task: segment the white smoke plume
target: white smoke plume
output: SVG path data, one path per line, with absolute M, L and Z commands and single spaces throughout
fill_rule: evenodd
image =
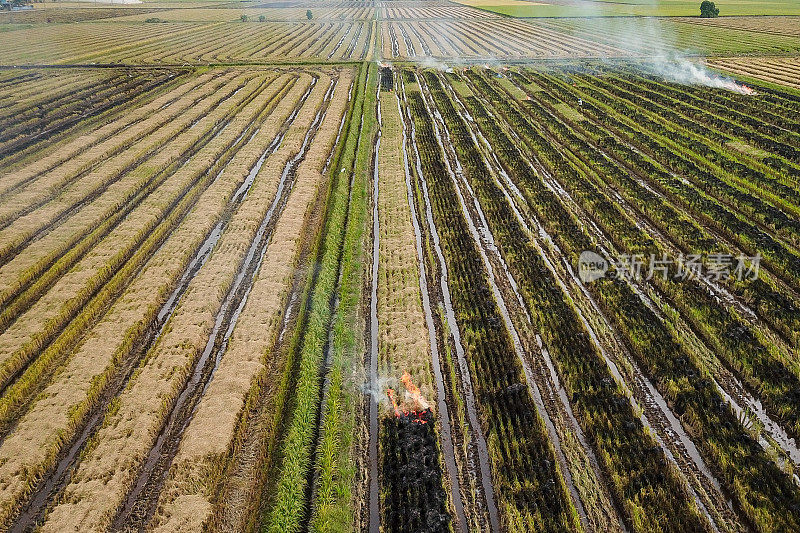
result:
M 676 47 L 677 39 L 670 38 L 672 21 L 664 23 L 662 19 L 650 17 L 615 17 L 604 2 L 586 2 L 581 5 L 585 10 L 585 16 L 593 18 L 591 22 L 598 34 L 613 35 L 618 37 L 618 46 L 632 53 L 647 57 L 642 63 L 644 68 L 668 81 L 688 85 L 696 85 L 722 89 L 746 95 L 757 94 L 751 88 L 732 79 L 712 72 L 696 57 L 696 53 L 689 50 L 681 50 Z
M 652 63 L 652 68 L 655 73 L 670 81 L 687 85 L 698 85 L 727 90 L 745 95 L 752 95 L 757 94 L 753 89 L 732 79 L 711 72 L 703 64 L 691 61 L 685 58 L 677 58 L 672 60 L 666 59 L 657 60 Z
M 390 409 L 390 403 L 387 394 L 387 389 L 398 389 L 401 385 L 399 380 L 395 377 L 383 377 L 379 376 L 377 382 L 373 386 L 368 382 L 363 384 L 362 389 L 363 393 L 372 397 L 373 401 Z

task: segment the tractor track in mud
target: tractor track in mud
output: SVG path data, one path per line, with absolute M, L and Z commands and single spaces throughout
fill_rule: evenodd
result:
M 583 323 L 615 377 L 627 392 L 634 409 L 640 411 L 642 422 L 652 430 L 665 454 L 681 473 L 698 506 L 715 529 L 725 522 L 712 518 L 708 508 L 713 508 L 717 517 L 730 518 L 736 516 L 732 523 L 740 522 L 716 476 L 709 470 L 696 447 L 664 399 L 639 367 L 619 333 L 583 284 L 577 277 L 554 242 L 532 213 L 527 213 L 525 225 L 533 242 L 564 293 L 569 295 L 577 305 L 576 310 Z M 526 158 L 526 162 L 560 198 L 581 223 L 599 242 L 613 250 L 608 239 L 591 221 L 577 203 L 555 179 L 539 163 Z M 484 99 L 479 98 L 489 114 L 494 107 Z M 497 119 L 497 114 L 492 114 L 498 121 L 513 132 L 503 119 Z M 599 324 L 589 323 L 592 316 Z M 653 304 L 648 301 L 648 307 L 654 308 Z M 602 327 L 604 331 L 598 331 L 597 325 Z M 531 228 L 539 228 L 535 233 Z M 579 290 L 569 290 L 575 286 Z
M 155 512 L 161 490 L 170 466 L 179 446 L 183 433 L 188 426 L 201 399 L 205 393 L 224 354 L 230 337 L 248 297 L 259 270 L 275 226 L 281 215 L 291 193 L 296 177 L 296 170 L 305 157 L 325 115 L 337 82 L 333 79 L 298 152 L 285 165 L 274 197 L 236 274 L 235 279 L 216 317 L 214 328 L 206 346 L 174 404 L 166 422 L 162 429 L 124 503 L 118 510 L 111 527 L 112 531 L 131 531 L 144 529 Z M 288 119 L 282 132 L 267 149 L 249 173 L 253 181 L 264 162 L 280 145 L 286 132 L 303 105 L 299 105 Z M 316 77 L 300 101 L 304 103 L 317 81 Z M 247 189 L 243 188 L 238 196 L 239 203 L 244 202 L 250 185 Z
M 393 58 L 400 58 L 399 44 L 397 40 L 395 32 L 394 27 L 390 22 L 388 25 L 388 29 L 390 37 L 391 50 Z
M 118 106 L 123 105 L 130 99 L 127 95 L 128 91 L 123 90 L 122 95 L 98 106 L 88 109 L 76 116 L 74 115 L 68 118 L 64 118 L 62 122 L 43 131 L 40 131 L 33 135 L 20 137 L 15 140 L 10 141 L 0 148 L 0 160 L 21 152 L 29 150 L 42 140 L 68 132 L 73 127 L 85 120 L 93 120 Z M 132 87 L 137 90 L 147 92 L 157 89 L 171 80 L 172 76 L 164 76 L 163 78 L 151 82 L 141 87 Z
M 355 36 L 353 37 L 342 55 L 343 59 L 345 57 L 351 59 L 356 46 L 361 34 L 363 30 L 363 25 L 359 25 L 358 29 Z
M 60 212 L 50 221 L 36 230 L 22 241 L 7 249 L 0 258 L 0 266 L 4 266 L 29 245 L 47 235 L 64 221 L 97 198 L 111 186 L 124 176 L 126 172 L 132 169 L 163 149 L 166 145 L 154 148 L 120 171 L 115 178 Z M 222 131 L 227 125 L 233 114 L 229 114 L 225 120 L 214 126 L 201 138 L 183 151 L 174 163 L 156 174 L 149 180 L 117 210 L 117 216 L 111 216 L 115 223 L 106 233 L 110 232 L 122 218 L 119 213 L 126 214 L 131 211 L 145 198 L 162 184 L 171 174 L 170 170 L 182 166 L 193 157 L 198 149 L 206 144 Z M 243 83 L 230 90 L 225 96 L 217 101 L 206 114 L 213 112 L 245 87 Z M 44 269 L 45 270 L 57 262 L 61 256 L 52 260 Z M 39 207 L 50 201 L 50 197 L 41 201 L 35 208 Z M 179 134 L 188 131 L 188 125 Z M 76 244 L 81 241 L 83 237 L 79 237 Z M 91 234 L 95 228 L 86 233 Z
M 369 389 L 372 395 L 377 395 L 378 387 L 379 347 L 378 298 L 379 253 L 380 243 L 379 196 L 379 151 L 382 133 L 382 120 L 380 104 L 381 81 L 377 84 L 377 112 L 378 132 L 372 160 L 373 174 L 371 199 L 372 203 L 372 242 L 369 284 L 370 288 L 368 321 L 369 341 L 366 364 L 369 382 Z M 368 394 L 368 404 L 369 427 L 367 451 L 368 457 L 368 524 L 367 529 L 369 533 L 380 533 L 381 529 L 379 436 L 380 424 L 379 401 Z
M 207 261 L 231 218 L 242 202 L 255 177 L 252 172 L 238 186 L 230 199 L 221 218 L 198 248 L 166 302 L 161 307 L 154 322 L 150 324 L 132 352 L 133 356 L 128 358 L 115 373 L 80 432 L 52 469 L 42 478 L 15 521 L 11 531 L 21 532 L 32 530 L 40 523 L 48 509 L 48 504 L 56 499 L 70 481 L 72 475 L 80 462 L 82 450 L 101 427 L 108 406 L 126 387 L 134 372 L 148 352 L 156 343 L 190 283 Z M 277 147 L 304 103 L 304 97 L 299 100 L 294 110 L 259 161 L 263 164 L 263 158 Z M 230 161 L 238 150 L 249 129 L 248 141 L 258 134 L 257 117 L 224 153 L 223 157 Z M 225 169 L 224 164 L 208 186 L 220 178 Z M 315 77 L 305 95 L 308 95 L 316 82 Z
M 115 147 L 104 155 L 103 160 L 95 161 L 90 165 L 69 176 L 67 180 L 58 185 L 62 190 L 93 171 L 104 161 L 118 155 L 130 147 L 123 144 Z M 19 218 L 29 214 L 52 200 L 52 196 L 42 196 L 29 204 L 0 219 L 0 230 L 4 229 L 15 222 Z M 115 172 L 118 177 L 107 183 L 95 196 L 100 194 L 128 172 L 148 159 L 167 145 L 163 144 L 151 149 L 137 158 L 130 164 Z M 44 169 L 0 192 L 0 199 L 4 199 L 58 167 L 63 162 L 56 162 L 51 166 Z M 88 150 L 95 146 L 111 139 L 116 135 L 151 117 L 143 116 L 127 124 L 121 128 L 106 136 L 94 140 L 85 146 L 83 150 Z M 40 229 L 30 238 L 31 242 L 41 237 L 60 221 L 67 217 L 74 211 L 74 207 L 69 207 L 46 226 Z M 218 73 L 203 85 L 197 86 L 191 90 L 200 91 L 204 88 L 213 87 L 215 91 L 220 89 L 224 82 L 219 84 L 212 83 L 222 76 L 222 73 Z M 204 91 L 175 115 L 186 112 L 211 95 Z M 207 113 L 211 112 L 235 95 L 235 91 L 242 89 L 244 85 L 240 84 L 212 106 Z M 166 122 L 158 122 L 151 127 L 141 133 L 139 139 L 144 138 L 164 127 Z M 179 94 L 163 105 L 159 111 L 186 97 L 186 94 Z M 92 198 L 88 196 L 73 205 L 79 207 Z M 189 130 L 189 125 L 177 132 L 176 136 Z M 176 116 L 170 116 L 167 120 L 173 120 Z M 27 245 L 27 242 L 19 246 Z
M 43 175 L 52 171 L 62 163 L 57 161 L 35 173 L 28 178 L 19 181 L 13 185 L 0 191 L 0 200 L 26 186 Z M 107 135 L 99 137 L 84 145 L 83 151 L 87 151 L 96 146 L 112 138 L 116 134 L 132 127 L 146 120 L 149 116 L 142 116 L 126 124 L 120 128 L 111 132 Z M 210 85 L 225 74 L 221 72 L 213 74 L 204 84 L 192 86 L 191 90 L 197 90 L 205 86 Z M 188 93 L 179 93 L 171 98 L 160 107 L 157 111 L 161 111 L 169 107 L 182 98 Z M 77 179 L 89 172 L 98 165 L 96 163 L 76 174 L 72 179 Z M 126 145 L 122 145 L 109 153 L 109 157 L 113 157 L 126 149 Z M 109 125 L 120 119 L 121 112 L 116 115 L 112 116 L 107 119 Z M 191 105 L 196 105 L 204 96 L 198 96 Z M 182 77 L 173 77 L 172 81 L 180 81 Z M 170 90 L 180 90 L 180 84 Z M 5 160 L 1 164 L 5 168 Z M 158 99 L 157 95 L 152 99 Z M 190 83 L 187 79 L 183 81 Z
M 9 248 L 5 249 L 0 257 L 0 266 L 4 266 L 18 254 L 32 243 L 41 239 L 82 208 L 90 204 L 120 180 L 124 178 L 126 174 L 164 149 L 168 145 L 162 144 L 152 148 L 134 161 L 115 173 L 115 177 L 103 184 L 69 206 L 65 207 L 43 226 L 36 229 L 29 235 Z M 213 126 L 199 139 L 183 151 L 176 160 L 144 183 L 123 205 L 119 211 L 132 210 L 145 197 L 149 194 L 171 175 L 171 169 L 178 168 L 192 158 L 199 146 L 207 144 L 213 137 L 224 129 L 232 115 L 228 115 L 227 119 Z M 242 82 L 214 103 L 205 115 L 207 115 L 232 98 L 246 86 L 246 82 Z M 20 216 L 28 215 L 50 202 L 52 198 L 46 197 L 37 202 L 29 209 L 23 210 Z M 177 135 L 183 134 L 189 131 L 194 123 L 185 126 Z M 6 221 L 6 225 L 11 225 L 15 220 Z M 267 86 L 262 86 L 261 91 L 265 90 Z

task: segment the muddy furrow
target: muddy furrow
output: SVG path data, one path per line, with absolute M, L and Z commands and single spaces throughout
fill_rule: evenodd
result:
M 379 168 L 378 151 L 380 147 L 382 121 L 380 105 L 380 94 L 381 84 L 377 83 L 377 110 L 378 130 L 373 158 L 372 207 L 372 244 L 370 274 L 370 301 L 368 326 L 369 330 L 369 349 L 367 353 L 367 363 L 369 382 L 369 391 L 379 391 L 378 377 L 379 355 L 378 289 L 380 235 L 379 208 L 378 200 L 379 192 Z M 368 533 L 380 533 L 381 529 L 379 473 L 379 402 L 374 398 L 368 398 L 369 410 L 369 434 L 367 451 L 368 455 L 369 478 L 368 498 L 369 510 Z
M 130 99 L 128 94 L 123 90 L 117 98 L 112 97 L 106 102 L 83 113 L 71 116 L 58 123 L 31 136 L 18 138 L 0 147 L 0 160 L 26 150 L 30 149 L 41 141 L 62 134 L 81 122 L 93 119 L 121 105 Z M 169 81 L 172 76 L 164 76 L 160 79 L 136 88 L 137 91 L 146 93 L 156 89 Z
M 332 80 L 329 88 L 298 153 L 287 162 L 281 175 L 275 195 L 236 274 L 234 281 L 218 313 L 209 339 L 189 378 L 174 404 L 167 420 L 145 461 L 136 480 L 112 523 L 111 529 L 115 531 L 130 531 L 143 529 L 149 521 L 156 509 L 161 488 L 185 430 L 191 422 L 195 409 L 212 379 L 226 348 L 259 269 L 276 223 L 282 212 L 294 184 L 298 165 L 304 160 L 324 116 L 337 82 Z M 278 147 L 301 106 L 297 106 L 282 131 L 262 155 L 250 172 L 247 183 L 237 192 L 238 203 L 243 202 L 251 185 L 266 160 Z M 304 102 L 316 83 L 316 78 L 300 101 Z
M 408 148 L 409 139 L 407 122 L 402 108 L 399 94 L 404 91 L 401 74 L 398 78 L 399 89 L 394 92 L 402 124 L 402 140 L 403 162 L 407 192 L 407 200 L 410 208 L 412 225 L 415 236 L 415 246 L 420 277 L 419 284 L 432 358 L 432 366 L 436 383 L 437 401 L 437 417 L 440 422 L 440 437 L 447 476 L 450 484 L 450 492 L 454 508 L 455 530 L 466 533 L 468 525 L 461 494 L 460 481 L 456 461 L 450 411 L 447 401 L 444 376 L 442 369 L 442 355 L 438 345 L 437 334 L 431 303 L 423 246 L 423 237 L 413 188 Z
M 359 24 L 356 32 L 349 43 L 345 51 L 341 57 L 344 58 L 351 59 L 356 47 L 364 26 L 363 24 Z
M 426 222 L 432 242 L 440 274 L 439 286 L 441 298 L 439 304 L 443 307 L 445 321 L 455 350 L 457 365 L 457 372 L 460 377 L 461 389 L 470 429 L 471 441 L 469 445 L 470 474 L 480 482 L 478 489 L 483 497 L 484 509 L 488 518 L 488 526 L 491 531 L 500 531 L 499 512 L 495 501 L 494 490 L 491 478 L 489 453 L 487 444 L 477 410 L 477 405 L 470 371 L 456 318 L 448 283 L 448 271 L 433 214 L 433 210 L 426 177 L 423 169 L 414 127 L 411 131 L 411 144 L 413 148 L 416 171 L 423 197 Z
M 331 59 L 336 53 L 342 45 L 347 37 L 356 25 L 350 25 L 350 26 L 334 47 L 332 49 L 327 56 L 328 59 Z
M 410 58 L 411 57 L 416 57 L 416 52 L 413 43 L 409 37 L 405 29 L 403 23 L 398 25 L 403 39 Z
M 421 36 L 419 32 L 413 24 L 408 24 L 409 27 L 412 33 L 416 36 L 420 43 L 422 48 L 425 55 L 431 57 L 433 56 L 432 52 L 428 44 L 425 39 Z
M 188 264 L 176 286 L 157 314 L 156 320 L 146 331 L 145 335 L 137 344 L 138 348 L 131 353 L 138 354 L 125 362 L 105 390 L 97 403 L 98 407 L 86 422 L 83 429 L 60 459 L 53 470 L 44 476 L 37 486 L 24 509 L 15 522 L 12 531 L 20 532 L 32 530 L 43 518 L 48 506 L 67 485 L 80 460 L 81 452 L 103 422 L 107 406 L 125 389 L 134 371 L 150 348 L 155 345 L 191 282 L 206 263 L 236 210 L 241 204 L 257 174 L 255 166 L 229 200 L 222 217 L 209 233 Z M 268 155 L 277 148 L 300 109 L 304 100 L 313 87 L 313 83 L 284 124 L 279 133 L 259 160 L 256 166 L 260 167 Z M 228 151 L 227 161 L 231 159 L 240 146 L 244 146 L 245 130 Z M 209 185 L 210 186 L 222 176 L 225 166 L 223 165 Z M 250 140 L 258 133 L 258 129 L 251 129 L 246 141 Z
M 47 235 L 50 231 L 76 212 L 93 201 L 128 172 L 134 169 L 136 165 L 141 164 L 164 148 L 165 145 L 153 146 L 148 152 L 123 169 L 107 182 L 102 184 L 85 196 L 71 205 L 66 206 L 48 220 L 43 222 L 38 228 L 13 243 L 7 243 L 0 255 L 0 266 L 4 266 L 29 245 Z M 235 96 L 237 92 L 244 88 L 245 84 L 243 82 L 215 102 L 209 113 Z M 149 184 L 158 183 L 170 174 L 166 170 L 153 175 L 152 179 L 142 185 L 142 189 L 146 189 Z M 195 151 L 194 146 L 190 146 L 177 159 L 185 162 Z M 209 136 L 220 130 L 225 122 L 210 129 L 206 134 L 206 138 L 197 142 L 201 143 L 207 142 Z M 132 199 L 138 199 L 137 190 L 130 195 L 127 204 Z M 41 201 L 39 207 L 43 206 L 53 199 L 47 198 Z M 186 126 L 180 133 L 188 131 L 191 126 Z M 26 214 L 29 216 L 35 213 L 35 209 Z M 170 168 L 175 166 L 170 164 Z
M 133 170 L 166 148 L 167 144 L 151 145 L 147 152 L 138 157 L 114 174 L 111 178 L 100 184 L 86 195 L 71 204 L 60 207 L 58 211 L 31 231 L 27 232 L 24 236 L 4 248 L 0 256 L 0 266 L 4 265 L 33 242 L 39 240 L 72 215 L 99 197 L 107 190 Z M 229 90 L 221 97 L 214 101 L 207 113 L 211 113 L 232 98 L 245 87 L 248 79 Z M 26 209 L 22 215 L 29 216 L 36 214 L 36 210 L 54 201 L 53 197 L 44 197 L 35 202 L 30 209 Z M 142 185 L 142 190 L 152 183 L 158 183 L 168 172 L 162 170 Z M 189 146 L 177 159 L 184 160 L 195 151 L 195 146 Z M 179 131 L 178 135 L 187 133 L 196 123 L 188 124 Z M 16 218 L 4 224 L 3 229 L 10 227 L 18 220 Z M 208 131 L 215 131 L 223 126 L 218 125 Z M 128 194 L 136 198 L 136 192 Z
M 55 172 L 60 166 L 69 161 L 60 161 L 43 170 L 30 173 L 28 177 L 17 182 L 0 193 L 1 202 L 16 206 L 12 211 L 7 209 L 0 219 L 0 230 L 5 228 L 53 200 L 53 196 L 70 186 L 95 170 L 104 163 L 131 148 L 131 143 L 123 142 L 104 153 L 101 159 L 96 159 L 72 172 L 66 172 L 59 176 L 57 187 L 51 185 L 51 189 L 37 189 L 37 180 Z M 177 105 L 151 126 L 138 134 L 137 140 L 146 139 L 180 115 L 189 111 L 209 96 L 207 90 L 218 91 L 224 87 L 224 80 L 218 83 L 212 83 L 219 75 L 210 79 L 204 84 L 194 87 L 190 90 L 202 93 L 190 102 Z M 122 127 L 84 146 L 81 152 L 70 154 L 70 157 L 81 157 L 83 153 L 98 145 L 111 141 L 127 129 L 149 118 L 149 115 L 143 115 Z M 148 150 L 129 165 L 114 171 L 120 177 L 155 154 L 156 150 Z M 170 104 L 185 98 L 187 94 L 179 94 L 172 100 L 166 103 L 157 112 Z M 26 188 L 30 183 L 31 187 Z
M 400 57 L 399 43 L 398 43 L 395 32 L 394 27 L 390 22 L 388 28 L 391 41 L 391 45 L 392 57 L 396 58 Z

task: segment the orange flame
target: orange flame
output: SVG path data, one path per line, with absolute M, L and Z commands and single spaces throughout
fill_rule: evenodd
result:
M 401 378 L 401 381 L 414 402 L 414 411 L 423 411 L 429 409 L 429 404 L 422 395 L 420 389 L 412 382 L 410 374 L 406 371 Z
M 409 372 L 404 372 L 401 381 L 406 389 L 406 399 L 410 398 L 410 409 L 406 409 L 404 404 L 402 407 L 398 403 L 395 390 L 391 388 L 387 390 L 387 394 L 392 404 L 394 411 L 396 417 L 412 416 L 414 422 L 424 424 L 428 422 L 423 417 L 430 408 L 430 406 L 421 393 L 420 389 L 412 382 Z
M 398 418 L 402 416 L 402 414 L 397 404 L 395 397 L 395 392 L 392 388 L 388 389 L 387 394 L 393 406 L 395 414 Z

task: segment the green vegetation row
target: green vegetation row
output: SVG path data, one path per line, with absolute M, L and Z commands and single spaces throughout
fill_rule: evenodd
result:
M 331 167 L 351 169 L 350 203 L 342 251 L 340 277 L 337 295 L 339 301 L 337 311 L 332 323 L 332 345 L 328 347 L 330 351 L 330 366 L 327 377 L 328 382 L 316 453 L 314 496 L 310 526 L 311 531 L 336 533 L 354 530 L 352 502 L 356 473 L 353 455 L 361 395 L 360 383 L 353 383 L 352 378 L 358 366 L 363 364 L 363 324 L 360 313 L 363 301 L 365 252 L 368 233 L 369 177 L 373 154 L 369 144 L 376 134 L 377 124 L 374 112 L 377 104 L 374 88 L 377 83 L 377 65 L 362 66 L 355 102 L 361 102 L 360 120 L 356 134 L 356 121 L 352 120 L 339 165 Z
M 702 531 L 707 527 L 676 471 L 669 464 L 662 450 L 646 430 L 621 387 L 614 379 L 602 356 L 592 342 L 573 307 L 568 303 L 559 286 L 505 199 L 470 136 L 465 123 L 456 111 L 435 74 L 428 72 L 426 76 L 437 104 L 457 144 L 456 148 L 469 180 L 481 203 L 499 247 L 518 283 L 531 315 L 571 397 L 584 430 L 596 446 L 598 459 L 610 482 L 610 489 L 623 510 L 627 523 L 636 531 L 679 531 L 683 528 Z M 498 144 L 495 149 L 499 156 L 507 147 Z
M 719 92 L 706 87 L 696 96 L 668 83 L 630 71 L 618 72 L 609 72 L 608 79 L 622 86 L 634 89 L 651 100 L 680 113 L 690 120 L 686 128 L 715 140 L 722 138 L 738 138 L 742 141 L 753 144 L 770 153 L 760 161 L 769 168 L 766 173 L 774 175 L 774 179 L 762 179 L 764 183 L 777 188 L 781 193 L 796 194 L 796 183 L 789 182 L 787 178 L 800 176 L 798 165 L 800 158 L 800 124 L 797 120 L 797 116 L 789 117 L 774 113 L 775 105 L 762 99 L 761 94 L 749 95 L 739 95 L 735 102 L 729 100 L 726 104 L 718 103 L 715 97 L 720 97 Z M 742 177 L 759 177 L 765 174 L 746 167 L 734 166 L 735 158 L 725 169 L 744 173 Z M 749 164 L 759 163 L 755 157 L 742 160 Z M 708 127 L 704 131 L 698 127 L 701 123 Z M 782 182 L 774 183 L 782 178 L 786 182 L 781 189 Z
M 638 147 L 643 147 L 646 154 L 664 165 L 667 170 L 689 178 L 688 183 L 669 173 L 656 175 L 656 183 L 663 183 L 662 188 L 673 197 L 679 197 L 692 212 L 699 214 L 716 229 L 731 240 L 738 242 L 743 249 L 755 256 L 756 250 L 761 252 L 766 263 L 774 263 L 776 271 L 787 275 L 795 287 L 800 287 L 800 263 L 797 253 L 773 234 L 766 233 L 760 229 L 754 220 L 765 219 L 764 213 L 757 214 L 762 207 L 752 195 L 736 194 L 736 201 L 720 202 L 715 196 L 727 187 L 717 172 L 713 173 L 706 169 L 711 163 L 685 148 L 692 140 L 679 139 L 683 136 L 670 125 L 662 123 L 651 111 L 637 105 L 636 96 L 595 78 L 585 78 L 586 83 L 601 90 L 591 90 L 589 98 L 593 97 L 603 105 L 599 109 L 607 115 L 607 109 L 623 117 L 622 122 L 627 126 L 626 137 L 636 137 L 631 143 Z M 646 130 L 640 126 L 631 128 L 630 123 L 647 124 Z M 777 230 L 776 223 L 771 223 L 772 230 Z M 748 207 L 745 213 L 736 212 Z M 642 129 L 646 131 L 647 135 L 642 135 Z M 715 156 L 708 154 L 708 160 Z
M 360 72 L 348 116 L 344 149 L 339 151 L 335 164 L 331 166 L 331 181 L 324 225 L 316 249 L 315 263 L 318 267 L 298 329 L 289 359 L 294 373 L 287 385 L 294 393 L 286 417 L 281 446 L 279 470 L 269 508 L 262 527 L 263 531 L 282 533 L 299 531 L 308 524 L 309 514 L 313 512 L 312 522 L 321 529 L 345 524 L 354 516 L 343 516 L 340 509 L 330 508 L 349 499 L 348 491 L 352 489 L 352 472 L 348 471 L 347 457 L 348 449 L 336 449 L 336 445 L 349 445 L 349 441 L 333 442 L 338 421 L 321 417 L 325 354 L 331 327 L 342 328 L 333 312 L 337 286 L 343 259 L 343 242 L 354 237 L 360 222 L 363 227 L 364 205 L 357 208 L 353 224 L 349 224 L 351 175 L 354 171 L 355 157 L 360 135 L 360 123 L 367 87 L 368 69 L 365 65 Z M 340 352 L 331 377 L 327 399 L 330 405 L 355 401 L 344 391 L 341 370 L 346 354 Z M 348 340 L 341 335 L 332 348 L 344 349 Z M 316 449 L 331 454 L 315 463 Z M 316 490 L 313 486 L 317 467 L 321 473 Z M 352 290 L 353 279 L 348 277 L 346 290 Z M 316 502 L 309 501 L 313 491 L 319 496 Z M 352 304 L 353 294 L 348 294 L 348 306 Z M 352 267 L 348 266 L 348 276 L 353 276 Z M 345 439 L 353 438 L 352 430 Z M 349 314 L 353 311 L 348 307 L 344 311 Z M 357 197 L 364 199 L 364 191 Z M 325 413 L 335 417 L 335 412 Z M 336 493 L 346 485 L 343 492 Z
M 796 510 L 800 497 L 789 476 L 781 471 L 755 440 L 743 427 L 717 390 L 712 378 L 695 355 L 687 351 L 674 337 L 669 327 L 654 314 L 626 282 L 615 279 L 603 279 L 587 287 L 616 325 L 636 359 L 693 436 L 713 470 L 722 480 L 750 521 L 763 531 L 794 529 L 800 523 Z M 646 240 L 645 236 L 637 235 L 622 224 L 614 225 L 613 215 L 620 215 L 595 187 L 586 167 L 569 160 L 562 147 L 554 145 L 545 132 L 542 117 L 529 118 L 520 112 L 519 104 L 510 104 L 507 95 L 496 90 L 481 76 L 470 74 L 472 80 L 490 100 L 495 109 L 506 118 L 556 179 L 570 190 L 576 200 L 595 216 L 595 220 L 611 234 L 620 231 L 621 238 Z M 525 193 L 529 204 L 569 259 L 575 259 L 582 250 L 596 250 L 596 246 L 558 199 L 527 166 L 514 162 L 523 160 L 517 147 L 495 126 L 494 136 L 502 159 Z M 472 99 L 472 110 L 482 127 L 490 133 L 492 120 L 476 99 Z
M 493 482 L 504 524 L 512 531 L 560 531 L 575 530 L 580 527 L 577 516 L 556 461 L 555 452 L 541 417 L 537 411 L 510 336 L 504 325 L 478 250 L 462 213 L 455 184 L 445 165 L 432 123 L 433 118 L 428 111 L 417 84 L 406 83 L 406 98 L 414 123 L 418 150 L 423 175 L 416 178 L 427 182 L 433 215 L 446 263 L 450 293 L 481 416 L 481 420 L 491 457 Z
M 734 368 L 744 381 L 764 399 L 770 412 L 774 413 L 788 426 L 793 435 L 800 434 L 800 380 L 788 365 L 784 354 L 757 333 L 747 321 L 719 302 L 699 280 L 679 279 L 657 275 L 652 281 L 680 311 L 728 366 Z M 657 207 L 665 204 L 660 197 L 648 192 L 629 175 L 628 168 L 607 157 L 600 147 L 578 134 L 581 126 L 569 126 L 557 116 L 533 93 L 534 98 L 527 107 L 534 118 L 553 139 L 558 139 L 561 150 L 577 159 L 577 165 L 583 165 L 582 174 L 592 181 L 570 180 L 565 183 L 566 188 L 583 200 L 596 221 L 624 253 L 641 254 L 645 257 L 670 257 L 670 251 L 639 227 L 625 210 L 601 191 L 608 189 L 609 181 L 622 190 L 636 190 L 639 195 L 630 195 L 633 206 L 645 205 L 652 218 L 659 217 L 659 229 L 670 235 L 680 226 L 681 218 L 667 206 L 666 212 L 669 216 L 666 221 Z M 718 251 L 716 242 L 707 235 L 701 240 L 702 250 L 710 253 Z M 703 233 L 698 227 L 689 236 Z

